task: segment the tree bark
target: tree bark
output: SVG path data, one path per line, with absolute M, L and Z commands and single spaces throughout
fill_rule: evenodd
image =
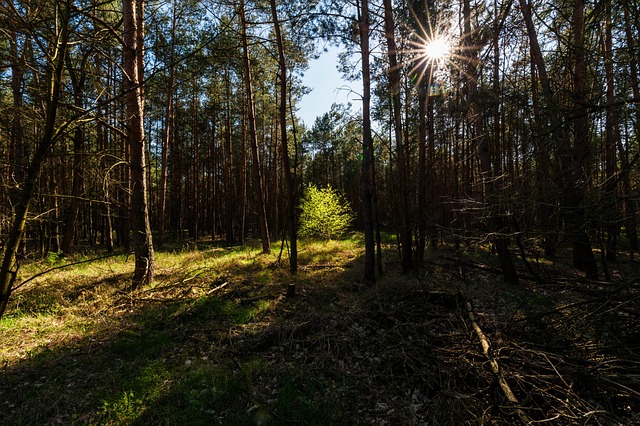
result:
M 146 174 L 145 142 L 144 125 L 144 103 L 142 86 L 143 62 L 143 25 L 144 19 L 143 0 L 125 0 L 123 4 L 124 43 L 123 48 L 123 73 L 127 118 L 127 140 L 130 152 L 131 218 L 135 258 L 135 267 L 132 286 L 134 289 L 149 284 L 153 281 L 154 267 L 154 255 L 151 230 L 149 220 L 147 179 Z
M 73 142 L 73 160 L 72 197 L 69 209 L 69 214 L 66 221 L 62 239 L 61 250 L 64 255 L 71 255 L 72 249 L 81 203 L 81 198 L 83 194 L 84 180 L 85 146 L 85 134 L 83 126 L 78 126 L 74 129 Z M 84 65 L 88 55 L 82 59 L 79 71 L 76 72 L 71 65 L 71 58 L 67 55 L 68 66 L 68 70 L 71 80 L 73 90 L 74 106 L 80 111 L 83 107 L 83 100 L 85 81 L 85 76 Z
M 166 225 L 167 178 L 168 170 L 168 155 L 169 147 L 172 146 L 174 115 L 174 94 L 175 72 L 175 41 L 177 21 L 176 12 L 177 5 L 175 1 L 172 6 L 172 13 L 171 36 L 168 70 L 168 80 L 167 95 L 165 107 L 164 129 L 163 134 L 161 150 L 161 168 L 159 198 L 158 227 L 158 239 L 157 243 L 159 247 L 163 246 L 165 238 L 164 234 Z
M 397 60 L 395 37 L 395 25 L 391 0 L 384 0 L 384 20 L 385 36 L 387 44 L 387 53 L 389 64 L 389 69 L 387 73 L 389 78 L 392 101 L 393 122 L 395 133 L 399 195 L 401 199 L 401 222 L 400 233 L 402 273 L 406 274 L 413 270 L 411 225 L 410 218 L 408 195 L 408 179 L 407 166 L 404 153 L 404 145 L 402 133 L 401 103 L 400 90 L 400 71 Z
M 57 141 L 56 120 L 61 91 L 63 71 L 69 35 L 69 23 L 72 5 L 72 0 L 57 4 L 62 8 L 61 13 L 60 32 L 48 55 L 54 61 L 47 64 L 47 91 L 45 95 L 45 120 L 42 136 L 27 170 L 24 180 L 19 186 L 13 189 L 15 202 L 12 226 L 6 242 L 2 263 L 0 267 L 0 319 L 5 312 L 17 274 L 16 256 L 23 234 L 29 210 L 35 191 L 39 173 L 50 151 Z
M 241 32 L 246 90 L 249 134 L 249 141 L 251 146 L 252 156 L 252 174 L 258 213 L 259 224 L 262 243 L 262 252 L 266 254 L 271 252 L 266 210 L 263 189 L 257 138 L 256 127 L 255 107 L 253 97 L 251 66 L 249 56 L 247 36 L 247 25 L 244 0 L 240 0 L 240 7 Z
M 297 203 L 295 189 L 295 184 L 292 176 L 288 144 L 287 135 L 287 109 L 286 105 L 287 95 L 287 69 L 284 48 L 275 0 L 270 0 L 270 3 L 278 51 L 278 60 L 280 80 L 280 98 L 279 111 L 280 133 L 282 141 L 282 156 L 286 189 L 287 193 L 287 226 L 289 237 L 289 268 L 292 275 L 297 273 L 297 236 L 296 209 Z M 294 293 L 296 290 L 288 290 Z
M 24 54 L 30 43 L 29 39 L 25 36 L 24 45 L 21 53 L 18 48 L 19 42 L 18 35 L 15 31 L 11 33 L 10 45 L 11 57 L 11 88 L 13 100 L 13 113 L 10 136 L 9 159 L 11 178 L 11 184 L 15 185 L 15 188 L 10 188 L 8 192 L 9 200 L 12 209 L 12 213 L 16 213 L 14 207 L 19 201 L 19 189 L 18 185 L 24 180 L 26 168 L 25 156 L 24 133 L 22 119 L 23 93 L 22 86 L 25 63 Z
M 374 229 L 374 212 L 372 179 L 374 168 L 374 161 L 370 111 L 371 93 L 369 45 L 369 5 L 368 0 L 361 0 L 361 8 L 359 8 L 359 32 L 362 63 L 363 94 L 362 98 L 363 106 L 363 138 L 362 147 L 363 151 L 362 170 L 361 191 L 363 210 L 365 245 L 364 278 L 366 283 L 371 284 L 375 282 L 376 267 Z
M 509 249 L 509 240 L 506 234 L 507 227 L 503 218 L 500 206 L 501 195 L 495 185 L 495 180 L 498 174 L 496 168 L 492 163 L 491 148 L 489 139 L 482 115 L 481 108 L 478 103 L 477 73 L 476 64 L 478 63 L 477 50 L 471 42 L 472 31 L 471 26 L 471 9 L 469 0 L 464 0 L 463 4 L 465 43 L 468 59 L 467 73 L 469 77 L 465 89 L 468 99 L 470 110 L 470 124 L 478 149 L 478 157 L 480 173 L 480 177 L 484 191 L 485 208 L 489 210 L 489 232 L 496 236 L 491 239 L 498 254 L 504 280 L 511 284 L 518 284 L 519 280 Z M 497 140 L 494 149 L 498 148 L 499 136 L 495 135 Z M 498 42 L 496 33 L 494 43 Z M 499 57 L 493 58 L 497 62 Z M 498 120 L 497 115 L 493 120 Z M 495 16 L 496 22 L 499 16 Z
M 110 187 L 111 185 L 108 173 L 105 177 L 103 184 L 104 198 L 104 206 L 101 210 L 104 216 L 102 226 L 102 241 L 108 252 L 113 252 L 113 237 L 112 214 L 110 192 Z M 107 131 L 102 123 L 98 120 L 96 131 L 98 151 L 101 155 L 100 164 L 102 171 L 107 171 L 109 167 L 107 161 L 108 142 L 107 141 Z M 103 112 L 101 108 L 98 111 L 98 116 L 102 118 Z
M 233 147 L 232 140 L 233 135 L 231 127 L 231 101 L 232 97 L 229 71 L 227 68 L 225 77 L 226 101 L 225 127 L 224 142 L 225 149 L 224 168 L 224 180 L 225 186 L 224 190 L 225 196 L 225 205 L 224 209 L 226 213 L 223 220 L 224 224 L 226 242 L 229 246 L 235 242 L 233 226 L 235 221 L 233 219 L 237 214 L 236 196 L 233 175 Z
M 427 197 L 429 196 L 433 203 L 433 194 L 428 194 L 427 167 L 427 105 L 428 99 L 426 90 L 421 83 L 418 89 L 418 166 L 418 170 L 417 225 L 416 252 L 416 259 L 419 264 L 423 262 L 426 245 L 427 227 Z M 426 72 L 430 75 L 430 70 Z
M 590 169 L 591 147 L 589 141 L 589 126 L 586 91 L 586 78 L 584 4 L 584 0 L 576 0 L 574 5 L 573 20 L 574 86 L 574 134 L 573 155 L 575 159 L 570 170 L 570 176 L 565 186 L 565 194 L 567 214 L 567 225 L 573 248 L 573 266 L 585 272 L 588 278 L 598 279 L 598 271 L 596 262 L 586 230 L 586 223 L 584 203 L 585 195 L 585 188 L 590 178 Z
M 618 212 L 617 189 L 617 159 L 616 150 L 621 141 L 617 107 L 615 103 L 615 90 L 613 62 L 612 18 L 611 11 L 611 0 L 606 0 L 605 8 L 606 12 L 604 47 L 604 63 L 606 83 L 606 119 L 605 142 L 605 196 L 607 240 L 606 245 L 606 260 L 615 261 L 617 257 L 617 245 L 620 232 L 620 220 Z
M 199 171 L 200 167 L 199 130 L 199 100 L 197 87 L 194 83 L 193 104 L 192 131 L 193 135 L 192 150 L 192 169 L 191 208 L 189 231 L 191 237 L 197 240 L 199 232 L 200 210 L 200 184 Z
M 549 134 L 557 156 L 560 160 L 563 185 L 562 207 L 568 234 L 573 246 L 574 265 L 579 269 L 584 271 L 589 278 L 597 278 L 598 273 L 594 255 L 585 229 L 584 204 L 584 191 L 577 184 L 577 175 L 574 170 L 575 166 L 565 140 L 565 130 L 559 109 L 550 80 L 548 76 L 532 18 L 531 5 L 525 0 L 519 0 L 521 10 L 529 38 L 532 57 L 537 69 L 542 90 L 542 95 L 546 103 L 549 122 Z
M 14 183 L 19 183 L 23 181 L 25 170 L 25 152 L 23 136 L 22 113 L 23 96 L 22 91 L 22 84 L 24 69 L 24 61 L 19 52 L 18 46 L 19 42 L 17 32 L 12 32 L 10 41 L 11 59 L 11 88 L 13 100 L 13 111 L 12 124 L 10 136 L 9 161 L 11 168 L 12 179 Z M 11 200 L 13 204 L 19 200 Z M 14 190 L 13 195 L 18 195 Z
M 629 239 L 630 249 L 633 251 L 638 251 L 639 247 L 638 239 L 637 210 L 636 200 L 632 194 L 632 189 L 631 180 L 629 176 L 630 168 L 628 157 L 628 153 L 620 142 L 618 149 L 622 165 L 622 182 L 625 194 L 625 200 L 624 204 L 626 220 L 625 221 L 626 233 Z M 638 75 L 637 43 L 631 25 L 631 21 L 629 9 L 629 5 L 625 1 L 623 5 L 625 28 L 625 36 L 629 53 L 629 73 L 634 99 L 640 99 L 640 87 Z M 640 127 L 640 106 L 636 103 L 635 110 L 636 136 Z

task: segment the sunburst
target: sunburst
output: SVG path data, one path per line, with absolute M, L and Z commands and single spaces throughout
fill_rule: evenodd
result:
M 439 65 L 444 64 L 451 52 L 451 45 L 449 40 L 444 35 L 435 35 L 422 47 L 424 56 L 428 65 Z
M 425 77 L 429 79 L 427 86 L 431 84 L 434 76 L 436 72 L 445 70 L 447 64 L 449 64 L 455 54 L 453 40 L 444 32 L 435 31 L 430 27 L 428 31 L 421 27 L 421 35 L 413 31 L 413 36 L 414 40 L 410 41 L 411 47 L 408 53 L 413 65 L 410 73 L 416 81 L 417 85 L 421 84 Z
M 459 40 L 465 40 L 464 36 L 454 36 L 457 31 L 455 21 L 440 16 L 433 25 L 429 23 L 427 29 L 421 23 L 417 30 L 412 30 L 411 48 L 407 52 L 407 57 L 410 61 L 412 67 L 409 73 L 415 81 L 416 86 L 422 84 L 425 77 L 428 88 L 437 76 L 443 79 L 450 79 L 450 72 L 453 67 L 462 74 L 466 74 L 464 63 L 469 63 L 471 59 L 465 52 L 471 49 L 461 44 Z M 421 21 L 414 15 L 415 21 L 419 23 Z M 427 17 L 427 22 L 431 21 L 430 17 Z

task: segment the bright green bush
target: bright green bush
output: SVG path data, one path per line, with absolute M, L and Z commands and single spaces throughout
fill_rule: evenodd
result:
M 347 201 L 335 190 L 329 186 L 325 188 L 318 188 L 314 185 L 309 185 L 306 189 L 301 200 L 300 205 L 301 213 L 299 223 L 299 232 L 302 237 L 318 237 L 324 239 L 331 239 L 341 236 L 349 227 L 354 219 L 354 214 Z

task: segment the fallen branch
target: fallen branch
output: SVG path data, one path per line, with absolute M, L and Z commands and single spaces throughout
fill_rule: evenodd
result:
M 489 361 L 492 371 L 496 377 L 502 391 L 509 402 L 513 407 L 515 412 L 522 424 L 527 425 L 531 424 L 534 421 L 520 408 L 520 403 L 519 401 L 511 389 L 503 375 L 498 362 L 493 356 L 491 352 L 491 346 L 490 342 L 478 324 L 475 317 L 471 303 L 467 301 L 466 304 L 466 308 L 468 312 L 468 316 L 474 330 L 479 339 L 485 355 Z
M 595 300 L 583 300 L 576 302 L 566 304 L 546 311 L 535 315 L 521 318 L 512 318 L 512 321 L 516 322 L 529 321 L 533 321 L 554 313 L 580 306 L 595 303 L 602 301 L 602 299 L 597 299 Z
M 23 281 L 12 290 L 12 292 L 22 287 L 31 281 L 35 280 L 35 279 L 51 272 L 82 264 L 89 263 L 99 260 L 106 259 L 111 257 L 120 256 L 123 254 L 121 253 L 112 253 L 105 256 L 98 257 L 70 263 L 54 267 L 38 273 Z M 18 273 L 15 270 L 13 280 L 15 280 L 15 275 Z M 11 273 L 13 271 L 8 271 Z
M 214 288 L 209 290 L 207 293 L 207 295 L 209 295 L 227 286 L 228 284 L 228 282 L 224 282 L 223 284 L 219 285 Z

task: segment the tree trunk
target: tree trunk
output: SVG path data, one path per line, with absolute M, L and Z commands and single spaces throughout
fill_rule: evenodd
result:
M 498 193 L 495 183 L 498 174 L 492 162 L 491 149 L 480 107 L 478 103 L 477 73 L 476 64 L 478 63 L 477 50 L 471 43 L 471 9 L 469 0 L 464 0 L 463 9 L 465 38 L 464 42 L 469 60 L 467 68 L 468 81 L 465 88 L 470 108 L 470 125 L 478 147 L 478 156 L 480 177 L 484 191 L 485 208 L 488 209 L 489 223 L 489 231 L 497 237 L 492 239 L 499 257 L 504 280 L 511 284 L 518 284 L 519 280 L 509 249 L 509 240 L 506 234 L 507 228 L 501 212 L 500 201 L 503 195 Z M 495 135 L 497 140 L 494 149 L 498 148 L 499 136 Z M 497 43 L 497 28 L 494 42 Z M 498 15 L 494 19 L 498 22 Z M 493 58 L 497 62 L 499 57 Z M 498 120 L 497 115 L 493 120 Z
M 637 211 L 636 202 L 632 193 L 631 179 L 629 178 L 630 168 L 628 157 L 628 152 L 622 147 L 622 143 L 619 143 L 618 148 L 622 165 L 622 182 L 625 194 L 625 217 L 626 233 L 629 239 L 630 249 L 637 252 L 639 248 L 638 238 Z M 629 55 L 629 72 L 634 99 L 640 99 L 640 88 L 638 76 L 637 43 L 634 37 L 634 33 L 631 26 L 631 21 L 628 4 L 624 1 L 623 5 L 625 28 L 625 37 L 627 42 Z M 640 127 L 640 107 L 636 102 L 635 109 L 636 136 Z
M 103 184 L 104 198 L 104 207 L 100 209 L 104 216 L 103 218 L 102 231 L 103 243 L 108 252 L 113 252 L 113 233 L 110 191 L 110 180 L 108 174 L 104 180 Z M 105 171 L 109 168 L 107 165 L 107 149 L 108 151 L 107 134 L 104 126 L 99 120 L 96 127 L 96 132 L 98 151 L 101 155 L 100 166 L 101 164 L 101 170 Z M 98 115 L 102 117 L 102 110 L 98 109 Z
M 238 210 L 239 220 L 238 226 L 239 244 L 245 245 L 246 229 L 247 199 L 247 186 L 248 182 L 247 171 L 247 149 L 246 145 L 247 141 L 247 125 L 242 125 L 241 150 L 241 157 L 237 173 L 238 175 Z M 247 106 L 243 105 L 242 119 L 243 123 L 245 122 L 247 113 L 246 112 Z
M 62 7 L 60 33 L 56 44 L 52 45 L 52 51 L 47 56 L 56 60 L 47 64 L 47 92 L 45 96 L 45 120 L 42 136 L 28 168 L 24 180 L 20 186 L 13 189 L 15 202 L 12 227 L 6 241 L 0 273 L 0 319 L 5 312 L 17 274 L 16 256 L 24 230 L 30 205 L 32 201 L 41 168 L 51 149 L 57 141 L 56 126 L 56 117 L 59 104 L 64 64 L 68 45 L 69 27 L 69 22 L 71 11 L 71 0 L 64 3 L 59 3 L 58 7 Z
M 362 170 L 361 191 L 363 211 L 365 246 L 364 279 L 366 283 L 371 284 L 375 282 L 376 265 L 375 254 L 374 225 L 373 184 L 372 185 L 374 166 L 373 143 L 372 137 L 370 108 L 371 96 L 369 32 L 369 5 L 368 0 L 362 0 L 359 12 L 359 32 L 362 62 L 363 94 L 362 98 L 363 106 L 363 140 L 362 145 L 363 151 Z
M 22 106 L 23 102 L 22 85 L 24 62 L 18 49 L 18 37 L 16 33 L 12 32 L 10 42 L 11 58 L 11 88 L 13 100 L 13 110 L 12 125 L 10 135 L 9 160 L 13 182 L 18 183 L 22 182 L 24 178 L 25 168 L 25 151 L 23 134 L 22 115 Z M 14 205 L 19 199 L 13 199 L 11 196 L 18 196 L 17 191 L 10 192 L 10 200 Z
M 618 211 L 617 190 L 617 161 L 616 150 L 621 141 L 617 108 L 615 104 L 615 91 L 613 61 L 613 49 L 611 13 L 611 0 L 606 0 L 606 14 L 604 48 L 604 63 L 606 82 L 606 119 L 605 142 L 605 197 L 607 238 L 606 249 L 606 260 L 615 261 L 617 257 L 617 245 L 620 232 L 620 223 Z
M 225 186 L 224 190 L 225 196 L 225 205 L 224 209 L 226 213 L 223 220 L 224 224 L 226 242 L 229 246 L 235 242 L 233 226 L 234 224 L 233 218 L 237 215 L 237 207 L 235 197 L 236 195 L 234 186 L 233 171 L 233 153 L 231 121 L 231 83 L 228 69 L 227 68 L 225 81 L 226 95 L 226 108 L 224 144 L 225 148 L 224 169 L 224 178 Z
M 290 252 L 289 257 L 290 274 L 295 275 L 297 272 L 297 237 L 296 208 L 297 204 L 296 199 L 295 185 L 291 170 L 287 133 L 287 110 L 286 106 L 287 94 L 287 75 L 286 62 L 279 20 L 276 7 L 275 0 L 270 0 L 270 4 L 276 37 L 280 78 L 280 100 L 279 109 L 280 133 L 282 141 L 282 156 L 286 189 L 287 193 L 287 227 L 289 235 Z
M 388 74 L 392 99 L 393 121 L 395 133 L 399 195 L 401 199 L 401 222 L 400 233 L 402 273 L 406 274 L 413 270 L 411 224 L 409 215 L 408 186 L 407 166 L 404 153 L 404 146 L 402 134 L 401 104 L 400 89 L 400 69 L 397 62 L 395 36 L 395 27 L 391 0 L 384 0 L 384 18 L 385 36 L 387 44 L 387 52 L 389 64 Z
M 199 232 L 199 225 L 200 213 L 199 209 L 200 205 L 199 201 L 200 195 L 199 162 L 200 164 L 199 135 L 199 104 L 198 91 L 196 86 L 194 83 L 193 104 L 193 112 L 192 125 L 193 129 L 192 166 L 192 176 L 191 205 L 191 216 L 189 230 L 190 236 L 197 240 Z
M 11 88 L 13 100 L 13 113 L 11 130 L 10 135 L 9 158 L 11 179 L 16 188 L 10 188 L 8 192 L 10 205 L 12 206 L 12 213 L 15 214 L 14 206 L 19 202 L 20 193 L 19 195 L 18 185 L 24 180 L 26 168 L 26 156 L 22 118 L 23 93 L 22 89 L 22 85 L 25 63 L 24 54 L 30 43 L 29 37 L 25 37 L 24 46 L 21 54 L 18 49 L 19 41 L 17 32 L 11 32 L 10 48 L 12 60 L 11 67 Z M 19 244 L 24 242 L 22 239 Z
M 427 224 L 427 196 L 429 195 L 433 203 L 433 194 L 427 194 L 428 189 L 427 172 L 427 105 L 428 99 L 426 90 L 421 83 L 418 89 L 418 154 L 418 177 L 417 216 L 416 260 L 419 264 L 423 262 L 426 244 Z M 426 74 L 431 74 L 429 69 Z
M 74 131 L 73 140 L 73 166 L 72 189 L 72 197 L 69 212 L 63 233 L 63 237 L 61 246 L 61 250 L 64 255 L 70 255 L 72 251 L 72 247 L 78 220 L 78 216 L 80 209 L 84 183 L 85 143 L 85 134 L 83 126 L 77 126 Z M 71 65 L 69 55 L 67 59 L 69 63 L 68 67 L 73 89 L 74 106 L 80 111 L 83 109 L 83 100 L 85 77 L 84 66 L 85 60 L 83 59 L 78 75 Z
M 149 220 L 145 149 L 144 118 L 144 103 L 141 77 L 143 70 L 143 41 L 144 27 L 143 4 L 142 0 L 124 0 L 123 5 L 124 42 L 123 49 L 123 74 L 127 115 L 127 140 L 130 152 L 131 218 L 131 222 L 134 238 L 135 267 L 132 286 L 134 289 L 149 284 L 153 281 L 154 266 L 154 255 L 151 230 Z
M 567 219 L 568 230 L 572 239 L 573 251 L 573 265 L 586 273 L 587 277 L 597 279 L 598 275 L 597 265 L 586 230 L 586 223 L 584 203 L 585 195 L 585 189 L 581 186 L 586 186 L 590 178 L 591 160 L 591 147 L 589 141 L 589 126 L 586 90 L 586 75 L 584 13 L 584 0 L 576 0 L 574 5 L 573 20 L 574 42 L 573 48 L 574 58 L 574 91 L 573 95 L 574 103 L 574 145 L 572 151 L 575 159 L 571 172 L 572 176 L 569 180 L 570 185 L 566 188 L 567 208 L 568 212 Z
M 252 173 L 258 213 L 259 224 L 262 243 L 262 252 L 266 254 L 271 252 L 267 220 L 266 209 L 264 198 L 257 139 L 255 109 L 252 90 L 252 85 L 251 66 L 249 58 L 247 35 L 247 25 L 244 0 L 240 1 L 241 34 L 243 51 L 243 56 L 247 102 L 249 134 L 249 141 L 251 146 L 252 156 Z
M 532 60 L 536 65 L 542 89 L 542 95 L 547 105 L 547 112 L 549 120 L 549 134 L 558 158 L 560 159 L 563 184 L 562 206 L 568 234 L 573 246 L 574 265 L 579 269 L 585 271 L 588 278 L 597 278 L 598 274 L 597 267 L 585 227 L 586 223 L 584 215 L 584 191 L 577 186 L 577 175 L 574 171 L 574 165 L 569 149 L 566 145 L 565 130 L 560 113 L 548 75 L 540 47 L 537 38 L 537 34 L 532 20 L 531 5 L 525 0 L 519 0 L 522 14 L 526 26 L 531 48 Z
M 176 10 L 177 4 L 175 1 L 172 6 L 172 21 L 171 32 L 170 53 L 168 69 L 168 79 L 167 95 L 165 107 L 164 129 L 162 137 L 161 158 L 161 170 L 160 181 L 158 223 L 158 239 L 157 243 L 159 247 L 163 246 L 165 238 L 164 233 L 165 232 L 167 191 L 168 157 L 169 147 L 172 145 L 174 117 L 174 93 L 175 71 L 174 63 L 175 61 L 175 42 L 177 18 L 176 17 Z

